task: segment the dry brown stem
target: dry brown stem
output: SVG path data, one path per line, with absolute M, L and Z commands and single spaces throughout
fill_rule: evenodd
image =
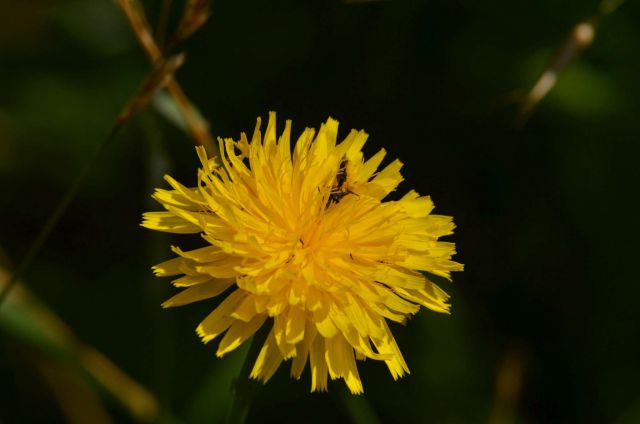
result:
M 527 123 L 540 101 L 550 92 L 555 85 L 560 75 L 570 64 L 574 62 L 581 53 L 590 46 L 593 42 L 600 19 L 616 10 L 625 0 L 603 0 L 600 4 L 596 13 L 576 24 L 536 82 L 523 99 L 515 121 L 516 127 L 522 127 Z
M 185 120 L 191 136 L 197 144 L 202 145 L 207 149 L 210 154 L 214 154 L 215 150 L 213 148 L 214 144 L 209 132 L 209 126 L 189 100 L 176 80 L 171 76 L 166 83 L 167 89 L 176 102 Z M 143 8 L 138 0 L 116 0 L 126 17 L 138 40 L 147 54 L 152 64 L 161 63 L 164 59 L 164 54 L 154 39 Z M 199 25 L 191 33 L 199 28 Z M 205 19 L 200 25 L 204 23 Z

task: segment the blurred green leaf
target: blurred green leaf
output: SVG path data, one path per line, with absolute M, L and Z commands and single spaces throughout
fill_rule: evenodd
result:
M 186 421 L 190 423 L 223 423 L 231 403 L 231 388 L 234 380 L 239 374 L 249 347 L 249 343 L 244 343 L 235 351 L 223 358 L 212 358 L 212 366 L 205 381 L 198 389 L 194 391 L 192 400 L 185 414 Z
M 622 412 L 619 419 L 617 420 L 615 424 L 637 424 L 640 420 L 640 398 L 636 398 L 630 406 L 630 407 Z
M 121 54 L 131 47 L 132 43 L 128 28 L 124 24 L 118 11 L 110 1 L 66 0 L 61 7 L 55 9 L 54 16 L 55 21 L 64 32 L 76 43 L 92 54 L 109 56 Z
M 97 350 L 82 343 L 64 323 L 50 310 L 22 286 L 17 286 L 0 307 L 0 329 L 26 345 L 42 353 L 51 360 L 74 364 L 85 372 L 103 390 L 119 402 L 131 416 L 140 421 L 151 422 L 157 417 L 159 408 L 153 395 L 127 375 Z M 0 288 L 4 286 L 9 277 L 5 269 L 0 267 Z
M 614 80 L 603 71 L 583 59 L 576 62 L 566 69 L 559 78 L 556 87 L 549 93 L 549 100 L 553 105 L 570 114 L 583 117 L 606 116 L 618 112 L 625 107 L 625 99 Z
M 182 131 L 188 132 L 188 126 L 180 109 L 175 100 L 171 95 L 164 91 L 160 91 L 153 97 L 152 103 L 156 110 L 162 116 Z

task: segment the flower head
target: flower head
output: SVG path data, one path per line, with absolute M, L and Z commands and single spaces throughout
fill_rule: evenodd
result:
M 164 177 L 173 190 L 157 189 L 153 196 L 167 211 L 144 213 L 143 227 L 175 233 L 200 233 L 208 246 L 187 252 L 172 246 L 177 257 L 153 267 L 157 276 L 178 276 L 172 284 L 185 289 L 164 303 L 165 307 L 178 306 L 225 294 L 225 299 L 196 328 L 205 344 L 224 333 L 216 352 L 219 357 L 235 349 L 269 321 L 272 328 L 253 366 L 251 377 L 266 382 L 284 360 L 292 359 L 291 375 L 298 379 L 309 361 L 313 390 L 327 390 L 327 377 L 343 379 L 353 394 L 364 391 L 355 361 L 368 358 L 385 362 L 395 380 L 409 371 L 386 320 L 403 323 L 422 306 L 438 312 L 449 313 L 448 295 L 419 271 L 450 278 L 450 272 L 462 270 L 462 265 L 451 260 L 455 245 L 437 240 L 453 232 L 452 217 L 431 214 L 433 202 L 412 190 L 398 200 L 383 201 L 402 181 L 398 159 L 376 173 L 385 155 L 384 149 L 365 161 L 361 150 L 368 136 L 365 132 L 352 130 L 341 143 L 336 144 L 338 123 L 330 118 L 319 130 L 305 129 L 291 153 L 290 140 L 291 121 L 287 121 L 283 134 L 277 139 L 275 113 L 271 113 L 264 138 L 260 131 L 260 118 L 250 142 L 243 133 L 239 140 L 220 140 L 220 162 L 207 157 L 203 148 L 197 150 L 202 166 L 196 188 L 187 188 L 168 176 Z

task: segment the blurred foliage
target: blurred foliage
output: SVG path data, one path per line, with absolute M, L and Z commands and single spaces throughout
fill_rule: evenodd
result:
M 328 394 L 308 394 L 308 372 L 299 382 L 290 379 L 284 367 L 257 395 L 249 422 L 324 421 L 445 423 L 640 422 L 640 395 L 635 387 L 640 375 L 639 285 L 634 264 L 639 234 L 637 201 L 640 70 L 640 5 L 629 1 L 599 23 L 593 44 L 568 66 L 524 128 L 513 129 L 517 95 L 531 87 L 575 24 L 596 11 L 598 0 L 516 2 L 504 0 L 258 1 L 217 0 L 208 23 L 175 51 L 187 51 L 187 61 L 176 75 L 185 93 L 210 123 L 212 136 L 235 136 L 254 127 L 255 117 L 276 109 L 281 119 L 292 118 L 295 132 L 333 116 L 341 122 L 343 134 L 352 126 L 370 132 L 369 154 L 382 146 L 405 163 L 406 186 L 433 196 L 437 212 L 455 216 L 458 227 L 454 239 L 467 270 L 443 287 L 452 294 L 452 317 L 423 311 L 404 327 L 393 327 L 413 374 L 395 383 L 381 364 L 366 362 L 361 369 L 367 395 L 356 399 L 345 397 L 340 384 L 331 384 Z M 24 277 L 30 291 L 87 346 L 97 350 L 159 401 L 160 422 L 221 422 L 225 416 L 230 386 L 241 365 L 246 349 L 217 360 L 214 346 L 202 346 L 193 329 L 216 301 L 164 312 L 158 305 L 173 292 L 166 282 L 153 278 L 148 267 L 171 256 L 168 246 L 176 239 L 139 229 L 140 213 L 155 208 L 148 197 L 166 172 L 181 180 L 195 182 L 196 155 L 175 107 L 165 94 L 133 119 L 91 171 L 79 194 Z M 150 71 L 148 60 L 114 2 L 105 0 L 32 0 L 28 2 L 0 1 L 0 180 L 2 184 L 0 242 L 13 263 L 18 263 L 65 191 L 107 135 L 121 109 Z M 10 303 L 0 306 L 0 421 L 9 422 L 81 421 L 86 415 L 118 422 L 136 420 L 88 375 L 78 371 L 79 359 L 56 362 L 59 354 L 43 348 L 29 335 L 48 334 L 39 319 L 17 321 Z M 151 23 L 155 26 L 161 9 L 160 1 L 145 1 Z M 174 0 L 169 28 L 178 24 L 184 2 Z M 68 411 L 73 402 L 86 407 L 75 417 Z
M 69 420 L 73 422 L 107 422 L 106 413 L 102 411 L 102 406 L 85 380 L 79 377 L 80 372 L 86 374 L 99 388 L 118 401 L 125 410 L 138 421 L 147 422 L 154 421 L 158 415 L 158 404 L 152 395 L 133 381 L 99 352 L 81 342 L 63 322 L 22 287 L 17 287 L 8 298 L 0 311 L 0 328 L 18 339 L 21 345 L 29 348 L 25 359 L 32 362 L 41 373 L 47 383 L 52 386 L 52 392 L 57 398 Z M 9 272 L 0 267 L 0 280 L 6 281 Z

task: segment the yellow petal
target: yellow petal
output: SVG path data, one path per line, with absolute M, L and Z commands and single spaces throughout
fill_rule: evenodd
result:
M 398 287 L 413 289 L 420 289 L 424 287 L 426 279 L 422 274 L 403 267 L 395 266 L 391 264 L 381 266 L 376 270 L 375 277 L 376 281 L 381 282 L 394 289 Z
M 348 294 L 346 304 L 343 309 L 345 315 L 360 335 L 364 335 L 368 334 L 368 330 L 367 319 L 365 314 L 359 302 L 355 296 Z
M 233 311 L 246 295 L 246 292 L 239 290 L 235 290 L 212 312 L 199 324 L 196 330 L 197 334 L 201 337 L 203 342 L 206 343 L 212 340 L 223 332 L 236 320 L 230 316 Z
M 260 380 L 266 383 L 273 375 L 278 368 L 283 359 L 277 346 L 273 330 L 272 330 L 260 351 L 250 375 L 250 378 Z
M 190 251 L 184 251 L 179 248 L 175 246 L 172 246 L 172 251 L 182 257 L 188 259 L 201 263 L 218 262 L 222 262 L 228 259 L 228 255 L 221 251 L 222 250 L 215 246 L 209 246 L 202 248 L 197 249 Z
M 293 358 L 291 370 L 291 376 L 294 378 L 299 379 L 307 361 L 307 357 L 309 356 L 309 352 L 317 334 L 317 330 L 311 321 L 307 320 L 305 326 L 304 337 L 302 341 L 296 345 L 296 356 Z
M 403 179 L 399 171 L 400 171 L 403 163 L 396 159 L 388 165 L 371 180 L 371 184 L 377 186 L 381 191 L 379 198 L 383 198 L 384 197 L 395 189 Z
M 359 168 L 357 176 L 357 181 L 368 181 L 372 176 L 380 165 L 386 154 L 386 149 L 381 149 L 372 157 L 368 160 Z
M 182 274 L 181 266 L 183 265 L 184 259 L 180 258 L 174 258 L 156 265 L 152 268 L 156 276 L 172 276 Z
M 311 345 L 309 356 L 312 378 L 311 391 L 327 391 L 327 365 L 325 357 L 325 339 L 317 335 Z
M 398 294 L 409 300 L 420 304 L 436 312 L 449 313 L 450 305 L 446 303 L 449 297 L 444 291 L 432 282 L 427 280 L 424 289 L 417 290 L 409 289 L 402 289 L 400 288 L 396 289 Z
M 235 282 L 229 279 L 210 279 L 210 281 L 187 288 L 169 299 L 162 304 L 163 308 L 180 306 L 217 296 L 223 292 Z
M 143 221 L 140 226 L 154 230 L 173 233 L 185 234 L 198 233 L 202 231 L 200 227 L 189 221 L 171 212 L 147 212 L 143 214 Z
M 188 197 L 179 192 L 180 191 L 174 190 L 156 189 L 152 197 L 160 203 L 164 205 L 170 205 L 172 206 L 190 210 L 196 210 L 200 208 L 202 201 L 197 204 Z M 194 189 L 187 189 L 192 191 L 192 196 L 197 196 L 197 195 Z
M 296 353 L 295 345 L 288 342 L 286 338 L 286 324 L 287 326 L 286 314 L 285 314 L 274 317 L 274 325 L 273 329 L 276 342 L 279 349 L 283 357 L 287 359 L 295 356 L 297 352 Z
M 204 283 L 209 281 L 213 278 L 210 275 L 199 274 L 195 275 L 186 275 L 172 281 L 172 284 L 177 287 L 188 287 Z
M 256 316 L 248 322 L 240 321 L 235 321 L 227 331 L 220 343 L 216 355 L 220 357 L 229 352 L 235 349 L 243 343 L 247 339 L 253 335 L 263 324 L 267 318 L 266 314 Z
M 325 340 L 326 346 L 326 352 L 325 357 L 328 367 L 329 373 L 332 379 L 339 378 L 343 378 L 352 394 L 359 394 L 363 392 L 362 384 L 358 372 L 355 360 L 353 349 L 344 338 L 342 335 L 339 334 L 334 337 Z
M 305 326 L 307 320 L 305 311 L 297 307 L 291 306 L 287 315 L 285 327 L 285 334 L 287 342 L 294 345 L 299 342 L 304 338 Z
M 232 317 L 237 319 L 243 321 L 247 322 L 254 318 L 254 317 L 258 312 L 256 309 L 256 298 L 253 294 L 248 294 L 244 299 L 236 308 L 231 315 Z
M 383 326 L 385 327 L 386 337 L 380 340 L 372 339 L 377 350 L 382 354 L 386 354 L 390 355 L 391 359 L 385 360 L 385 362 L 395 381 L 406 374 L 404 373 L 409 373 L 408 367 L 401 353 L 393 336 L 386 323 L 383 322 Z
M 426 217 L 433 210 L 434 206 L 432 201 L 429 196 L 425 196 L 413 199 L 407 198 L 406 196 L 398 202 L 402 205 L 404 211 L 409 217 L 413 218 L 417 218 Z
M 330 316 L 329 310 L 326 306 L 325 308 L 318 310 L 314 312 L 314 319 L 316 327 L 321 335 L 326 338 L 334 337 L 338 331 Z

